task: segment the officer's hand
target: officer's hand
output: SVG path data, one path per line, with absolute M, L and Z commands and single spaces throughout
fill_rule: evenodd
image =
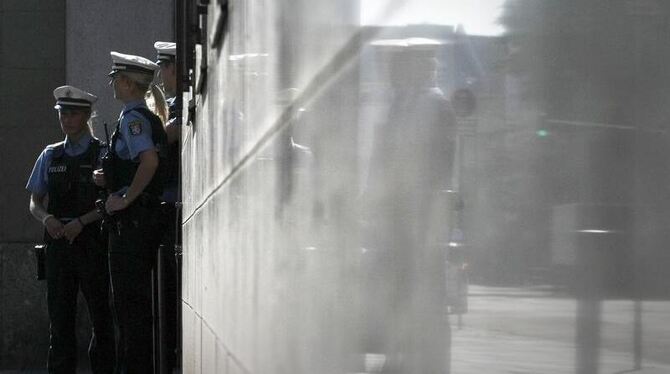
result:
M 112 195 L 108 197 L 108 198 L 105 204 L 106 210 L 108 214 L 112 214 L 113 212 L 122 210 L 127 208 L 129 204 L 127 199 L 123 197 L 116 195 Z
M 81 232 L 83 228 L 82 224 L 77 220 L 76 219 L 67 223 L 63 228 L 63 236 L 69 241 L 70 245 Z
M 53 238 L 56 239 L 60 239 L 63 235 L 64 226 L 63 225 L 60 221 L 54 217 L 50 217 L 45 221 L 45 226 L 49 235 Z
M 95 184 L 99 187 L 105 187 L 106 183 L 103 169 L 97 169 L 93 171 L 93 180 Z

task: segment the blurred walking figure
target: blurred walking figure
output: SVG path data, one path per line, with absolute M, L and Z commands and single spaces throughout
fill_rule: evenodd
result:
M 448 373 L 450 336 L 445 299 L 446 295 L 443 249 L 438 243 L 446 237 L 448 218 L 445 191 L 449 188 L 451 163 L 453 158 L 455 123 L 449 104 L 435 84 L 436 66 L 436 52 L 441 45 L 438 41 L 426 39 L 379 40 L 373 44 L 382 60 L 387 62 L 389 101 L 387 120 L 376 129 L 366 188 L 363 196 L 366 208 L 364 233 L 368 271 L 365 299 L 369 304 L 365 321 L 367 331 L 364 343 L 366 352 L 387 355 L 384 372 L 413 373 Z
M 113 66 L 110 75 L 115 98 L 124 104 L 121 114 L 109 146 L 109 152 L 103 159 L 103 172 L 98 174 L 96 182 L 106 187 L 110 194 L 105 203 L 106 212 L 113 217 L 113 224 L 109 230 L 109 263 L 112 287 L 114 315 L 120 335 L 118 345 L 120 370 L 128 374 L 140 374 L 153 373 L 152 272 L 160 239 L 160 198 L 164 186 L 166 137 L 161 118 L 149 110 L 145 101 L 145 95 L 151 90 L 157 112 L 164 116 L 166 112 L 165 101 L 159 88 L 153 85 L 154 74 L 158 66 L 144 57 L 111 52 Z
M 99 216 L 94 205 L 100 189 L 93 182 L 93 171 L 99 162 L 101 146 L 100 142 L 92 136 L 87 122 L 90 118 L 93 104 L 98 97 L 70 85 L 55 88 L 56 109 L 65 140 L 46 147 L 39 156 L 29 179 L 26 189 L 31 192 L 30 212 L 45 226 L 47 298 L 50 323 L 50 342 L 47 366 L 49 373 L 76 373 L 77 357 L 75 326 L 78 294 L 80 289 L 86 301 L 93 329 L 88 351 L 93 373 L 112 373 L 115 362 L 114 338 L 111 311 L 109 305 L 109 275 L 107 263 L 107 246 L 100 233 Z

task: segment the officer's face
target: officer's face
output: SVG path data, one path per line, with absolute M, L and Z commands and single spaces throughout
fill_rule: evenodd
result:
M 164 62 L 158 65 L 160 66 L 159 76 L 163 84 L 164 91 L 171 94 L 174 94 L 176 87 L 176 72 L 174 63 Z
M 61 109 L 60 108 L 59 112 L 59 118 L 62 130 L 66 135 L 75 136 L 80 134 L 84 132 L 87 128 L 87 121 L 89 117 L 89 112 L 85 110 Z
M 116 74 L 112 76 L 109 84 L 113 87 L 114 94 L 114 98 L 122 101 L 128 88 L 128 83 L 127 78 L 120 74 Z

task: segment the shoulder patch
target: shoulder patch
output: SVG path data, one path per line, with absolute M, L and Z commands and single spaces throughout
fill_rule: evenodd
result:
M 142 132 L 142 121 L 140 120 L 133 120 L 129 122 L 129 130 L 131 135 L 140 135 Z

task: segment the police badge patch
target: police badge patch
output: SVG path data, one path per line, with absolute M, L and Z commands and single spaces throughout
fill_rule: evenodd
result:
M 130 121 L 129 126 L 130 134 L 133 135 L 140 135 L 142 132 L 142 123 L 140 120 Z

